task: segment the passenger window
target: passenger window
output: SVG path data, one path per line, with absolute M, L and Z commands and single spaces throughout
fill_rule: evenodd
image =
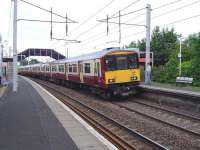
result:
M 86 73 L 90 73 L 91 72 L 90 67 L 90 63 L 85 63 L 84 66 L 84 72 Z
M 72 72 L 72 64 L 69 64 L 69 72 Z
M 77 72 L 77 64 L 73 64 L 72 66 L 74 74 L 75 73 Z
M 52 72 L 56 72 L 56 70 L 57 70 L 55 65 L 53 66 L 52 67 Z
M 52 71 L 53 73 L 54 71 L 54 67 L 53 65 L 51 69 Z
M 65 67 L 66 73 L 68 69 L 66 68 L 68 68 L 66 64 Z
M 49 72 L 50 69 L 48 65 L 46 68 L 47 73 L 48 72 Z
M 97 74 L 99 78 L 100 76 L 100 66 L 98 61 L 97 66 Z
M 64 65 L 59 65 L 59 72 L 64 72 Z
M 97 63 L 95 63 L 94 72 L 95 75 L 97 75 Z
M 94 74 L 99 77 L 100 76 L 99 67 L 99 62 L 97 62 L 95 63 Z
M 57 66 L 55 66 L 55 73 L 57 70 Z

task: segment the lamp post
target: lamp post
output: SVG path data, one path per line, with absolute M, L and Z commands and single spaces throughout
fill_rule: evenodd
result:
M 179 77 L 181 77 L 182 71 L 182 40 L 183 38 L 181 33 L 180 35 L 178 35 L 179 40 L 180 44 L 178 56 L 179 60 Z

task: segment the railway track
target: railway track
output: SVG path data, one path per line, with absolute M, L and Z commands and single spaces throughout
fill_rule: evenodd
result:
M 199 121 L 200 123 L 200 118 L 194 115 L 197 115 L 195 114 L 191 115 L 193 114 L 188 114 L 181 112 L 180 112 L 173 110 L 169 109 L 159 106 L 158 106 L 151 104 L 143 102 L 139 100 L 134 100 L 134 102 L 142 105 L 156 109 L 163 111 L 167 111 L 166 112 L 181 116 L 182 117 L 189 118 L 195 121 Z
M 200 124 L 200 119 L 196 117 L 188 115 L 173 111 L 167 110 L 163 108 L 161 108 L 136 101 L 137 102 L 133 101 L 130 102 L 124 103 L 113 102 L 113 103 L 121 108 L 125 109 L 129 111 L 133 112 L 145 117 L 169 126 L 178 129 L 176 130 L 180 130 L 194 136 L 200 137 L 200 132 L 199 128 Z
M 83 118 L 97 130 L 108 139 L 115 145 L 120 149 L 132 149 L 130 150 L 139 149 L 146 149 L 150 150 L 150 149 L 154 150 L 159 149 L 163 150 L 167 150 L 169 149 L 160 144 L 141 134 L 133 129 L 130 128 L 126 126 L 112 118 L 111 118 L 96 110 L 88 106 L 79 100 L 71 96 L 70 96 L 56 88 L 48 85 L 49 84 L 38 80 L 33 79 L 35 81 L 43 86 L 47 89 L 52 93 L 66 105 L 69 107 L 79 115 Z

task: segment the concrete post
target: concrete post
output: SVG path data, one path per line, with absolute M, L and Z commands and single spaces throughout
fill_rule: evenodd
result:
M 0 33 L 0 77 L 2 81 L 2 68 L 3 70 L 2 65 L 2 59 L 3 61 L 2 54 L 3 48 L 2 41 L 2 37 Z
M 150 64 L 150 29 L 151 13 L 151 5 L 149 4 L 147 4 L 146 15 L 146 51 L 145 66 L 145 84 L 150 84 L 151 80 L 150 82 L 150 77 L 148 76 L 152 73 L 150 71 L 148 74 L 147 69 L 148 64 Z
M 0 77 L 2 81 L 3 72 L 2 74 L 3 70 L 2 72 L 3 68 L 3 64 L 2 66 L 3 60 L 3 55 L 2 57 L 3 52 L 2 54 L 3 48 L 3 46 L 0 40 Z
M 17 78 L 17 0 L 13 0 L 14 2 L 14 11 L 13 26 L 13 92 L 17 92 L 18 85 Z

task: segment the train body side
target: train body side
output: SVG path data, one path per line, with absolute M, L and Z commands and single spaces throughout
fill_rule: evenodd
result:
M 118 50 L 117 51 L 103 52 L 105 53 L 100 55 L 92 54 L 96 57 L 89 56 L 82 58 L 78 58 L 70 60 L 57 61 L 49 63 L 43 64 L 38 64 L 27 66 L 23 66 L 19 68 L 19 74 L 31 76 L 44 79 L 49 80 L 74 83 L 81 85 L 87 86 L 93 91 L 97 92 L 101 94 L 108 94 L 106 93 L 117 95 L 129 95 L 134 93 L 135 87 L 139 84 L 140 80 L 140 71 L 138 63 L 138 58 L 136 52 L 132 51 Z M 136 65 L 132 67 L 132 66 L 129 67 L 128 61 L 131 61 L 133 62 L 132 57 L 128 57 L 131 56 L 134 56 L 134 60 Z M 108 63 L 112 63 L 112 59 L 116 61 L 113 65 Z M 127 64 L 125 64 L 126 60 L 127 58 Z M 111 65 L 110 69 L 108 66 Z

